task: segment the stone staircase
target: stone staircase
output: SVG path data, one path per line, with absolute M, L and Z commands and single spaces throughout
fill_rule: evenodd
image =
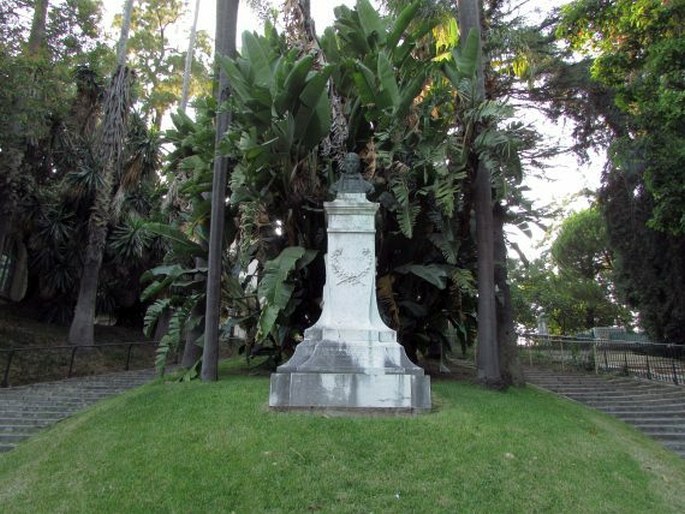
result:
M 31 385 L 0 389 L 0 452 L 10 451 L 20 442 L 44 428 L 52 425 L 93 404 L 102 399 L 112 396 L 150 381 L 155 377 L 155 370 L 147 369 L 68 379 L 59 381 L 39 383 Z
M 685 387 L 657 382 L 649 382 L 631 378 L 605 375 L 595 375 L 569 371 L 563 372 L 534 368 L 526 369 L 526 378 L 529 383 L 610 414 L 634 426 L 658 441 L 685 459 Z

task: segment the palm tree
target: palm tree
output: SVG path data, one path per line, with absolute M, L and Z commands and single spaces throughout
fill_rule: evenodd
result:
M 218 154 L 219 143 L 230 126 L 230 113 L 221 107 L 228 100 L 230 93 L 228 78 L 222 67 L 217 67 L 219 75 L 218 87 L 216 91 L 218 109 L 216 121 L 216 153 L 214 162 L 208 269 L 204 346 L 202 359 L 201 380 L 206 381 L 218 381 L 218 345 L 221 287 L 222 243 L 224 224 L 228 158 Z M 217 0 L 215 59 L 217 63 L 222 56 L 234 57 L 236 51 L 237 15 L 239 0 Z
M 186 57 L 183 81 L 182 95 L 179 107 L 181 111 L 185 112 L 187 106 L 189 94 L 191 72 L 195 46 L 196 35 L 200 4 L 200 0 L 196 0 L 193 22 L 191 29 Z
M 194 52 L 200 4 L 200 0 L 196 0 L 193 22 L 191 28 L 184 72 L 182 95 L 179 106 L 180 111 L 185 113 L 187 106 L 189 96 L 190 82 Z M 198 323 L 193 329 L 186 329 L 184 349 L 181 364 L 181 366 L 187 369 L 191 368 L 201 356 L 201 349 L 197 346 L 196 341 L 204 334 L 204 323 Z M 193 314 L 201 319 L 206 308 L 205 302 L 197 302 L 193 308 Z M 196 268 L 206 267 L 207 263 L 205 259 L 197 257 L 195 263 Z M 197 275 L 198 279 L 203 275 Z
M 475 169 L 474 192 L 474 202 L 477 232 L 478 274 L 478 344 L 477 361 L 478 379 L 487 386 L 500 387 L 501 377 L 497 339 L 497 325 L 494 264 L 494 228 L 492 190 L 490 172 L 477 156 L 473 156 L 472 163 Z M 480 32 L 482 7 L 480 0 L 458 0 L 458 14 L 460 33 L 465 36 L 472 30 Z M 481 101 L 485 99 L 485 86 L 482 60 L 477 72 L 476 94 Z M 465 44 L 467 38 L 463 36 L 462 40 Z
M 32 23 L 28 46 L 28 52 L 32 55 L 37 55 L 44 49 L 44 45 L 46 32 L 46 23 L 49 4 L 49 0 L 36 0 L 34 10 L 34 15 Z
M 94 326 L 96 298 L 100 268 L 102 263 L 111 215 L 113 187 L 115 176 L 120 168 L 125 139 L 128 116 L 132 102 L 131 93 L 133 74 L 126 66 L 126 51 L 132 12 L 133 0 L 126 0 L 118 49 L 117 66 L 104 100 L 104 117 L 98 133 L 98 156 L 101 183 L 96 193 L 89 220 L 88 229 L 89 237 L 84 257 L 78 297 L 68 339 L 71 344 L 91 345 L 94 341 Z

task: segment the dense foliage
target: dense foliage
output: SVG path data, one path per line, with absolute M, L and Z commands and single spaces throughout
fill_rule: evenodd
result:
M 336 23 L 317 36 L 302 1 L 284 1 L 282 32 L 268 22 L 263 35 L 244 33 L 238 57 L 220 60 L 233 96 L 219 105 L 211 98 L 208 36 L 199 33 L 190 90 L 196 98 L 193 115 L 173 112 L 170 131 L 162 131 L 162 122 L 180 99 L 185 53 L 170 47 L 169 34 L 181 23 L 187 4 L 178 0 L 145 0 L 133 8 L 127 56 L 129 67 L 115 66 L 116 56 L 99 31 L 102 2 L 94 0 L 0 0 L 0 268 L 13 267 L 12 278 L 0 284 L 3 296 L 35 306 L 48 319 L 67 323 L 73 314 L 95 206 L 113 206 L 97 219 L 104 231 L 102 267 L 98 274 L 97 314 L 143 324 L 148 336 L 164 336 L 158 359 L 161 367 L 170 351 L 185 344 L 187 368 L 196 362 L 203 335 L 213 167 L 218 154 L 230 164 L 223 247 L 222 314 L 224 337 L 242 327 L 246 355 L 269 354 L 277 361 L 288 354 L 319 315 L 326 247 L 323 203 L 332 198 L 342 156 L 351 150 L 362 157 L 364 178 L 374 187 L 370 199 L 379 203 L 377 283 L 381 312 L 413 359 L 438 353 L 456 342 L 466 348 L 476 340 L 479 276 L 477 239 L 485 232 L 494 236 L 494 262 L 485 266 L 494 276 L 498 341 L 515 341 L 511 305 L 517 306 L 518 322 L 531 328 L 541 309 L 550 316 L 555 331 L 571 331 L 628 320 L 623 302 L 640 313 L 640 323 L 655 339 L 682 342 L 685 332 L 685 243 L 683 31 L 683 2 L 575 0 L 537 28 L 523 22 L 505 0 L 459 2 L 483 14 L 482 31 L 460 32 L 456 5 L 443 1 L 382 2 L 386 10 L 382 16 L 368 0 L 335 9 Z M 526 199 L 521 177 L 549 153 L 501 100 L 510 97 L 531 101 L 552 117 L 567 116 L 576 121 L 576 150 L 608 145 L 609 157 L 597 208 L 571 216 L 564 223 L 547 259 L 513 271 L 518 289 L 510 299 L 504 224 L 523 228 L 539 214 Z M 121 72 L 133 94 L 113 104 L 132 106 L 117 141 L 121 157 L 115 164 L 102 156 L 102 138 L 112 74 Z M 215 143 L 216 113 L 232 112 L 231 126 Z M 269 2 L 260 3 L 265 19 L 278 19 Z M 490 215 L 485 226 L 475 213 Z M 486 175 L 485 190 L 475 184 Z M 477 192 L 491 193 L 484 202 Z
M 31 18 L 31 5 L 25 2 L 3 2 L 0 6 L 0 15 L 10 23 L 2 27 L 5 36 L 1 44 L 0 67 L 4 84 L 1 91 L 0 154 L 0 248 L 4 247 L 13 276 L 13 287 L 2 293 L 15 301 L 23 299 L 44 318 L 61 323 L 69 322 L 73 313 L 89 231 L 88 222 L 96 192 L 102 185 L 98 132 L 104 118 L 103 106 L 115 58 L 100 32 L 101 3 L 97 1 L 66 1 L 36 2 Z M 139 278 L 144 271 L 159 261 L 164 250 L 163 243 L 143 229 L 143 221 L 155 218 L 162 195 L 157 173 L 160 166 L 160 139 L 143 118 L 134 112 L 129 118 L 122 140 L 121 166 L 114 175 L 106 243 L 98 289 L 96 310 L 99 315 L 135 324 L 142 322 Z
M 535 330 L 540 317 L 545 316 L 551 333 L 568 335 L 600 326 L 630 326 L 631 317 L 629 311 L 619 303 L 616 297 L 613 270 L 613 253 L 610 247 L 604 220 L 597 208 L 593 207 L 573 214 L 563 221 L 551 246 L 551 250 L 540 258 L 526 265 L 519 263 L 513 267 L 511 276 L 516 321 L 528 330 Z
M 615 252 L 616 284 L 619 295 L 640 313 L 641 323 L 655 339 L 681 343 L 685 340 L 685 296 L 682 291 L 685 268 L 682 256 L 685 245 L 684 175 L 685 163 L 685 84 L 683 78 L 685 59 L 685 5 L 681 2 L 665 2 L 654 0 L 597 2 L 583 0 L 572 2 L 563 9 L 557 35 L 568 43 L 571 50 L 579 51 L 589 56 L 583 69 L 586 75 L 583 87 L 595 110 L 593 117 L 602 121 L 588 133 L 604 133 L 600 139 L 609 143 L 609 156 L 600 197 L 600 205 L 606 220 L 610 245 Z

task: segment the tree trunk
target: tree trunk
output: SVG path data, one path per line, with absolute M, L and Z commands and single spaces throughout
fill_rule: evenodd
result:
M 121 165 L 121 159 L 126 133 L 127 118 L 131 105 L 131 84 L 133 75 L 125 66 L 126 50 L 133 0 L 127 0 L 124 10 L 124 15 L 119 45 L 119 61 L 104 101 L 104 116 L 101 131 L 98 135 L 98 164 L 101 168 L 102 185 L 96 192 L 88 226 L 89 236 L 83 267 L 77 302 L 68 337 L 70 344 L 89 345 L 94 344 L 94 323 L 99 273 L 103 258 L 111 213 L 113 184 L 117 170 Z
M 215 156 L 213 174 L 211 215 L 206 305 L 204 346 L 203 351 L 201 377 L 203 381 L 218 381 L 218 355 L 219 351 L 218 338 L 220 315 L 221 271 L 226 191 L 228 159 L 218 154 L 219 142 L 228 129 L 230 122 L 230 113 L 219 108 L 216 121 Z M 237 15 L 239 0 L 217 0 L 217 15 L 215 55 L 219 77 L 217 92 L 217 105 L 221 106 L 229 99 L 230 91 L 227 75 L 218 64 L 220 56 L 234 56 L 236 52 Z
M 179 108 L 182 112 L 186 111 L 189 96 L 190 82 L 195 45 L 197 27 L 200 3 L 200 0 L 196 0 L 193 24 L 192 23 L 185 65 L 183 81 L 182 95 Z
M 133 6 L 133 0 L 126 0 L 122 17 L 122 24 L 117 51 L 117 64 L 123 67 L 126 62 L 127 47 L 131 22 Z
M 49 4 L 49 0 L 36 0 L 34 9 L 34 13 L 28 45 L 28 53 L 33 56 L 37 56 L 45 49 L 46 29 L 46 23 Z
M 507 258 L 507 252 L 504 235 L 505 210 L 502 205 L 496 204 L 494 208 L 494 253 L 495 265 L 494 270 L 496 287 L 498 291 L 496 300 L 497 322 L 497 337 L 503 386 L 525 386 L 523 371 L 518 358 L 517 345 L 517 335 L 515 329 L 510 287 L 508 283 Z
M 503 386 L 500 369 L 497 342 L 497 327 L 494 270 L 494 236 L 492 191 L 489 171 L 481 162 L 476 167 L 474 198 L 478 263 L 478 339 L 476 360 L 478 380 L 487 387 L 499 388 Z M 460 32 L 462 36 L 462 42 L 466 42 L 466 36 L 472 30 L 476 30 L 480 33 L 481 6 L 479 0 L 458 0 L 458 13 Z M 480 59 L 477 72 L 476 95 L 481 102 L 485 99 L 485 89 L 482 59 Z
M 96 311 L 96 297 L 97 293 L 99 272 L 102 260 L 102 252 L 92 251 L 91 244 L 90 240 L 83 264 L 83 270 L 80 283 L 78 298 L 68 337 L 69 343 L 73 345 L 90 345 L 94 344 L 94 322 Z M 102 236 L 92 234 L 90 239 L 99 239 Z M 94 240 L 93 244 L 98 244 Z

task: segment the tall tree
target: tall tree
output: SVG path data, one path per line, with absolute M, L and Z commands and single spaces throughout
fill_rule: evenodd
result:
M 216 68 L 218 75 L 218 82 L 216 93 L 218 110 L 216 121 L 216 144 L 212 186 L 212 198 L 206 304 L 204 349 L 203 350 L 201 376 L 202 381 L 216 381 L 218 377 L 218 370 L 220 303 L 222 264 L 222 246 L 226 198 L 226 190 L 229 159 L 219 152 L 219 144 L 228 130 L 232 117 L 226 106 L 230 96 L 230 86 L 227 75 L 222 66 L 217 65 L 223 57 L 234 57 L 236 50 L 237 16 L 239 0 L 217 0 L 215 54 Z
M 556 102 L 566 112 L 576 113 L 579 118 L 600 120 L 581 135 L 587 143 L 608 145 L 608 158 L 600 194 L 600 207 L 606 219 L 610 243 L 615 252 L 616 288 L 630 306 L 640 313 L 641 323 L 654 339 L 681 343 L 685 337 L 685 294 L 673 283 L 681 283 L 685 274 L 685 262 L 682 257 L 685 240 L 683 171 L 685 160 L 683 133 L 685 114 L 683 84 L 685 3 L 658 0 L 597 2 L 588 0 L 575 0 L 562 9 L 556 34 L 568 44 L 570 50 L 585 53 L 587 60 L 573 70 L 585 80 L 572 84 L 563 80 L 548 81 L 551 86 L 563 86 L 555 91 Z M 591 101 L 583 104 L 564 101 L 578 97 L 577 90 Z
M 99 129 L 98 140 L 98 160 L 101 184 L 97 189 L 89 221 L 89 237 L 84 257 L 78 297 L 68 337 L 69 343 L 89 345 L 94 343 L 94 323 L 97 291 L 100 268 L 102 263 L 111 215 L 114 177 L 121 166 L 122 150 L 125 142 L 127 121 L 132 102 L 131 91 L 133 76 L 131 70 L 126 67 L 126 52 L 133 4 L 133 0 L 126 0 L 117 54 L 117 66 L 107 91 L 104 103 L 104 118 Z
M 28 50 L 30 54 L 37 55 L 45 48 L 46 30 L 46 23 L 49 4 L 49 0 L 37 0 L 35 3 L 33 20 L 28 45 Z
M 568 335 L 598 326 L 617 325 L 629 327 L 631 320 L 630 311 L 617 299 L 613 270 L 613 253 L 610 246 L 605 222 L 598 207 L 595 206 L 570 215 L 563 221 L 548 253 L 538 260 L 523 266 L 517 265 L 512 268 L 512 280 L 518 321 L 529 329 L 535 329 L 537 316 L 544 313 L 549 321 L 551 333 Z
M 501 387 L 502 383 L 497 338 L 497 319 L 495 289 L 494 256 L 494 231 L 492 189 L 490 171 L 474 153 L 470 161 L 475 171 L 474 186 L 474 205 L 476 221 L 476 231 L 478 262 L 478 336 L 477 361 L 478 379 L 488 387 Z M 479 34 L 479 46 L 483 49 L 480 36 L 482 4 L 477 0 L 458 0 L 459 29 L 462 36 L 462 44 L 466 44 L 468 34 L 473 31 Z M 480 100 L 485 101 L 485 80 L 482 59 L 477 70 L 475 93 Z
M 193 37 L 193 50 L 185 57 L 172 43 L 172 32 L 184 18 L 185 9 L 183 0 L 144 0 L 134 9 L 132 19 L 133 34 L 128 45 L 129 60 L 137 70 L 140 90 L 138 99 L 143 115 L 152 126 L 159 130 L 166 112 L 181 99 L 184 85 L 184 69 L 189 66 L 188 85 L 189 91 L 198 92 L 210 84 L 206 62 L 210 50 L 206 33 L 202 31 L 195 31 Z
M 190 93 L 190 86 L 193 58 L 195 50 L 196 37 L 200 6 L 200 0 L 196 0 L 192 24 L 190 32 L 183 79 L 183 86 L 179 106 L 179 110 L 184 113 L 186 110 Z M 191 368 L 201 356 L 202 351 L 196 342 L 204 335 L 204 323 L 197 323 L 191 327 L 186 327 L 184 337 L 185 341 L 181 365 L 185 369 Z M 206 306 L 204 302 L 198 302 L 193 307 L 192 314 L 199 319 L 203 319 L 204 313 Z M 205 259 L 197 257 L 194 259 L 196 268 L 205 267 L 207 264 Z M 206 284 L 206 277 L 198 273 L 195 279 L 200 280 L 204 279 Z
M 190 91 L 190 82 L 193 59 L 195 48 L 196 36 L 200 5 L 200 0 L 196 0 L 193 18 L 193 22 L 191 27 L 185 64 L 183 79 L 183 85 L 179 109 L 185 112 Z
M 19 180 L 18 173 L 23 160 L 27 144 L 31 144 L 20 136 L 23 124 L 20 116 L 12 116 L 10 124 L 5 131 L 6 135 L 0 158 L 0 164 L 3 169 L 3 176 L 0 180 L 0 199 L 2 219 L 0 219 L 0 256 L 2 256 L 5 248 L 5 242 L 8 238 L 12 225 L 17 202 L 17 184 Z M 28 43 L 25 50 L 25 56 L 34 70 L 46 48 L 46 22 L 49 5 L 48 0 L 40 0 L 35 2 L 34 11 Z M 23 111 L 24 98 L 18 97 L 12 108 L 18 111 Z M 10 138 L 14 140 L 14 144 L 8 144 Z

